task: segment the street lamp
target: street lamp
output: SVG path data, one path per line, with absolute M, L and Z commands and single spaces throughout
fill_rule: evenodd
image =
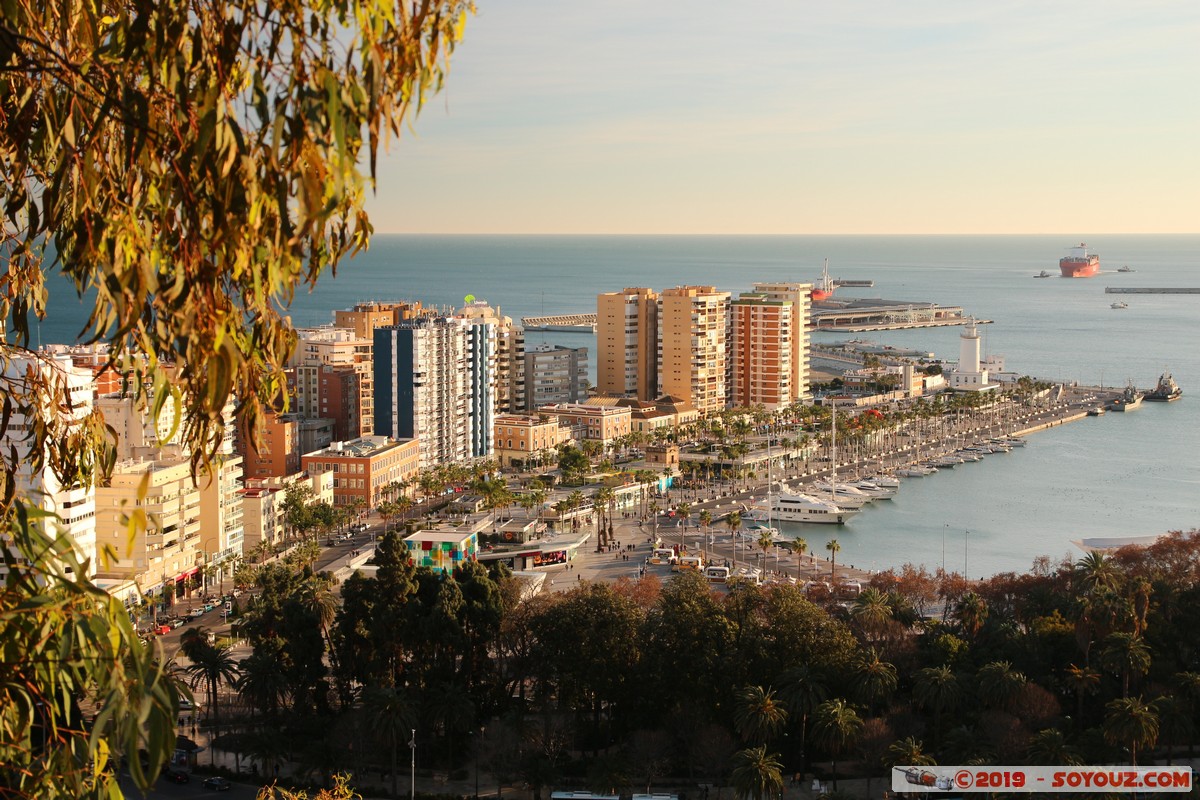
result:
M 964 578 L 967 579 L 968 577 L 968 536 L 970 532 L 969 530 L 964 530 Z
M 411 800 L 415 800 L 415 751 L 416 753 L 415 729 L 412 729 L 412 737 L 409 743 L 409 746 L 411 750 L 411 765 L 410 784 Z

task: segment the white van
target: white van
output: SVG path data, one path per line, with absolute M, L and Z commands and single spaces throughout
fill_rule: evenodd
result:
M 718 583 L 725 583 L 729 580 L 730 571 L 729 567 L 715 565 L 706 567 L 703 572 L 705 577 L 709 582 Z
M 672 564 L 676 558 L 674 550 L 670 548 L 655 548 L 648 559 L 650 564 Z

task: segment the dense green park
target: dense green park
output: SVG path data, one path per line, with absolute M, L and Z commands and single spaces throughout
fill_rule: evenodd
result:
M 241 750 L 247 766 L 281 760 L 309 766 L 314 782 L 348 770 L 378 790 L 391 790 L 409 765 L 408 743 L 416 729 L 422 769 L 467 777 L 475 767 L 502 784 L 528 784 L 536 793 L 565 784 L 600 791 L 707 785 L 731 787 L 742 797 L 773 793 L 795 774 L 885 778 L 892 764 L 1028 764 L 1143 763 L 1192 751 L 1200 702 L 1200 671 L 1193 620 L 1200 614 L 1200 540 L 1177 533 L 1148 548 L 1089 555 L 1072 564 L 1038 563 L 1030 573 L 999 575 L 978 584 L 909 567 L 881 574 L 851 603 L 821 608 L 792 586 L 740 586 L 718 593 L 695 573 L 612 584 L 583 583 L 569 592 L 521 598 L 518 583 L 509 575 L 468 563 L 450 579 L 412 566 L 394 534 L 381 543 L 376 577 L 353 576 L 342 585 L 340 606 L 327 577 L 272 564 L 256 573 L 260 592 L 250 604 L 242 627 L 255 652 L 238 666 L 216 646 L 192 644 L 196 688 L 211 680 L 226 707 L 208 717 L 221 728 L 220 745 Z

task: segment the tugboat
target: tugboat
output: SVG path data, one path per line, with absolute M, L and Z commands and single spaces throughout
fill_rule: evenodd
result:
M 1118 397 L 1109 405 L 1109 409 L 1116 412 L 1124 412 L 1136 409 L 1141 405 L 1143 399 L 1143 395 L 1135 386 L 1131 380 L 1120 397 Z
M 1164 372 L 1160 378 L 1154 390 L 1145 394 L 1145 399 L 1149 401 L 1160 402 L 1171 402 L 1180 398 L 1183 392 L 1177 384 L 1169 372 Z
M 1047 278 L 1051 277 L 1050 273 L 1044 270 L 1034 276 L 1036 278 Z
M 1124 265 L 1116 270 L 1118 271 L 1116 272 L 1127 273 L 1133 272 L 1137 271 L 1133 269 L 1128 266 L 1128 265 Z
M 1122 301 L 1112 302 L 1111 307 L 1113 309 L 1124 309 L 1128 307 L 1128 304 Z

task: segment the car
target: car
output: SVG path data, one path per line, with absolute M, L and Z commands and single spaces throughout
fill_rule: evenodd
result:
M 211 603 L 206 603 L 203 607 L 204 612 L 209 612 L 214 610 L 215 606 Z
M 160 635 L 164 635 L 170 633 L 172 626 L 167 624 L 159 624 L 152 629 L 155 634 Z
M 205 612 L 203 608 L 195 608 L 190 613 L 191 618 L 197 618 L 203 615 Z
M 168 767 L 163 770 L 162 777 L 171 782 L 178 784 L 185 784 L 190 782 L 190 775 L 182 770 L 174 770 Z
M 190 621 L 188 618 L 180 618 L 172 621 L 172 628 L 178 628 Z
M 225 778 L 220 776 L 214 776 L 205 780 L 202 784 L 203 788 L 218 791 L 229 791 L 231 788 L 231 782 Z

